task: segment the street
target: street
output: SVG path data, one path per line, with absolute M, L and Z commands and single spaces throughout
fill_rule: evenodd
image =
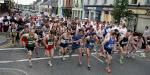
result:
M 87 67 L 85 61 L 85 56 L 83 56 L 83 64 L 81 67 L 77 65 L 77 54 L 73 54 L 73 55 L 71 58 L 67 56 L 66 55 L 67 59 L 66 61 L 62 61 L 60 58 L 62 57 L 60 56 L 58 56 L 58 52 L 56 51 L 53 62 L 53 67 L 49 67 L 47 63 L 47 59 L 44 55 L 43 49 L 39 51 L 39 57 L 41 58 L 36 58 L 36 56 L 34 53 L 34 57 L 32 63 L 33 63 L 33 67 L 31 69 L 28 65 L 28 61 L 26 58 L 25 50 L 23 49 L 19 49 L 15 48 L 17 49 L 11 49 L 5 50 L 7 49 L 1 49 L 0 52 L 0 74 L 4 73 L 5 74 L 6 72 L 6 75 L 18 75 L 21 73 L 17 73 L 17 70 L 23 71 L 23 72 L 28 74 L 26 75 L 149 75 L 150 73 L 149 68 L 150 70 L 150 62 L 143 61 L 143 59 L 138 59 L 140 58 L 134 59 L 130 59 L 132 58 L 127 59 L 125 64 L 121 65 L 119 62 L 117 54 L 114 54 L 113 57 L 113 65 L 112 63 L 113 69 L 112 74 L 109 74 L 105 71 L 104 66 L 105 68 L 105 64 L 102 64 L 100 60 L 98 60 L 95 56 L 93 52 L 91 55 L 91 63 L 92 69 L 90 70 L 91 71 L 87 70 Z M 6 71 L 10 69 L 18 69 L 16 70 L 10 71 Z M 5 70 L 1 71 L 2 69 L 6 69 Z M 24 75 L 26 74 L 21 74 Z
M 0 0 L 0 75 L 150 75 L 150 0 Z M 98 53 L 103 53 L 102 57 L 98 57 Z M 52 58 L 53 52 L 54 49 L 54 55 Z M 81 61 L 80 59 L 79 55 L 81 56 Z

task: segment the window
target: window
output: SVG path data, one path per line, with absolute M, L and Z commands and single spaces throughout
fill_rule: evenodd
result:
M 105 14 L 109 14 L 109 11 L 105 11 Z
M 132 0 L 132 4 L 137 4 L 137 0 Z
M 90 4 L 90 0 L 88 0 L 88 6 Z
M 95 4 L 94 2 L 95 6 L 97 4 L 97 0 L 95 0 Z
M 147 0 L 147 4 L 149 4 L 150 6 L 150 0 Z
M 104 4 L 108 3 L 107 2 L 107 0 L 104 0 Z

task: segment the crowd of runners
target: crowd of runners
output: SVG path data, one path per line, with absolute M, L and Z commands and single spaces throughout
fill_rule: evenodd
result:
M 54 54 L 55 53 L 57 49 L 58 54 L 62 56 L 62 60 L 65 61 L 65 57 L 68 53 L 69 54 L 71 58 L 72 54 L 77 53 L 78 55 L 78 60 L 77 62 L 80 67 L 82 64 L 82 59 L 81 61 L 82 56 L 86 56 L 87 67 L 90 71 L 91 68 L 90 63 L 90 53 L 95 52 L 97 57 L 102 57 L 106 63 L 106 71 L 111 73 L 112 69 L 111 65 L 112 61 L 112 55 L 113 53 L 117 53 L 121 56 L 119 60 L 122 65 L 125 61 L 125 57 L 134 57 L 135 52 L 138 50 L 144 49 L 144 53 L 150 51 L 150 31 L 148 26 L 145 27 L 145 30 L 143 34 L 138 33 L 127 29 L 125 23 L 121 21 L 120 25 L 113 23 L 96 21 L 92 21 L 87 18 L 83 19 L 82 20 L 76 17 L 76 18 L 61 17 L 57 16 L 53 17 L 45 16 L 46 15 L 35 16 L 27 15 L 23 16 L 19 14 L 15 14 L 12 16 L 5 16 L 1 19 L 0 24 L 0 28 L 1 32 L 5 32 L 8 33 L 9 37 L 11 37 L 13 43 L 16 44 L 20 45 L 28 50 L 27 55 L 27 56 L 29 60 L 29 66 L 32 66 L 32 54 L 34 50 L 40 50 L 39 49 L 40 47 L 44 47 L 45 53 L 44 53 L 48 58 L 49 56 L 49 60 L 48 62 L 49 66 L 52 66 L 52 61 Z M 36 51 L 37 56 L 38 52 Z

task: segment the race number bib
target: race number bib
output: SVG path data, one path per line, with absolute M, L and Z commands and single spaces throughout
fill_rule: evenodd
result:
M 108 47 L 108 48 L 112 48 L 113 46 L 113 44 L 109 44 Z
M 12 29 L 12 32 L 16 32 L 16 29 Z
M 48 45 L 53 45 L 53 42 L 48 42 Z
M 89 44 L 93 46 L 94 44 L 95 43 L 91 43 Z
M 122 42 L 122 44 L 127 44 L 129 42 Z
M 61 42 L 62 43 L 67 43 L 67 41 L 62 39 Z
M 35 43 L 33 42 L 35 41 L 28 41 L 28 45 L 29 43 L 30 45 Z

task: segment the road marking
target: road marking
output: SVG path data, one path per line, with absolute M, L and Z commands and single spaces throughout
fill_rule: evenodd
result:
M 4 70 L 7 71 L 5 70 L 13 71 L 17 71 L 22 73 L 24 73 L 20 75 L 28 75 L 27 72 L 24 71 L 20 69 L 10 68 L 0 68 L 0 70 Z M 4 71 L 2 71 L 2 72 L 3 72 Z
M 6 51 L 15 50 L 22 50 L 26 48 L 3 48 L 5 49 L 0 49 L 0 51 L 5 51 L 8 50 Z
M 22 62 L 28 61 L 28 59 L 20 59 L 22 60 L 9 61 L 0 61 L 0 64 L 7 63 Z M 32 58 L 32 61 L 42 60 L 49 59 L 49 57 L 45 57 L 41 58 Z M 53 58 L 55 59 L 62 58 L 62 56 L 54 56 Z M 71 56 L 73 56 L 74 57 L 79 55 L 77 54 L 75 54 Z M 65 57 L 69 57 L 69 55 L 65 55 L 67 56 L 63 56 Z
M 94 54 L 90 54 L 100 62 L 103 64 L 104 64 L 104 61 L 95 56 L 96 55 L 93 55 L 97 53 L 92 53 Z
M 8 61 L 0 61 L 0 64 L 10 63 L 19 62 L 25 62 L 29 60 L 27 59 L 22 59 L 20 60 Z M 32 58 L 32 61 L 36 61 L 41 60 L 49 59 L 49 57 L 44 57 L 42 58 Z M 97 54 L 95 53 L 91 53 L 91 57 L 92 56 L 102 63 L 103 64 L 104 63 L 101 59 L 97 58 L 94 54 Z M 62 56 L 55 56 L 52 58 L 57 59 L 62 58 Z M 74 57 L 78 56 L 78 54 L 73 54 L 75 55 L 71 55 Z M 69 55 L 65 55 L 64 57 L 71 57 Z

